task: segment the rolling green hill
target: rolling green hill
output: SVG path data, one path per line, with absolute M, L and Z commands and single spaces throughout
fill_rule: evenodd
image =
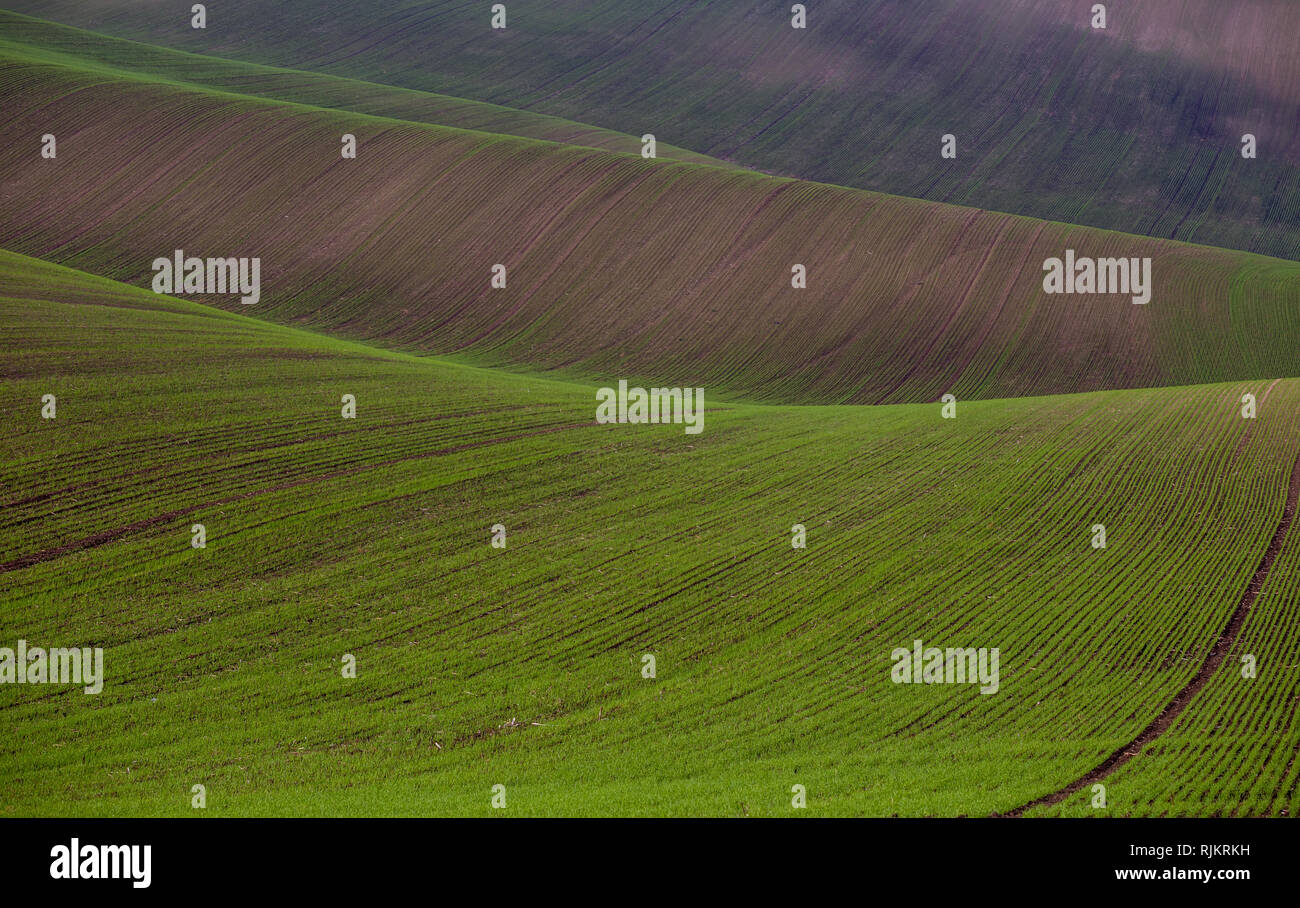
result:
M 353 0 L 228 0 L 210 5 L 206 29 L 191 28 L 189 7 L 159 0 L 8 0 L 13 9 L 151 43 L 442 93 L 593 124 L 637 136 L 649 131 L 665 141 L 754 168 L 824 182 L 1136 233 L 1300 258 L 1300 54 L 1295 54 L 1300 5 L 1284 0 L 1160 0 L 1109 4 L 1106 29 L 1091 28 L 1091 3 L 1054 0 L 822 0 L 809 6 L 808 28 L 790 28 L 790 4 L 776 0 L 638 3 L 627 0 L 517 0 L 508 4 L 508 29 L 492 30 L 489 4 L 405 1 L 381 5 Z M 1238 152 L 1246 132 L 1259 139 L 1259 158 L 1245 161 Z M 957 159 L 940 158 L 940 140 L 946 133 L 958 137 Z
M 207 815 L 490 815 L 493 786 L 505 786 L 506 816 L 1293 816 L 1300 807 L 1300 529 L 1300 120 L 1300 58 L 1282 44 L 1300 4 L 1166 0 L 1111 5 L 1105 32 L 1086 27 L 1086 7 L 1043 0 L 819 1 L 805 32 L 788 28 L 789 3 L 509 2 L 510 28 L 492 33 L 485 4 L 208 3 L 208 29 L 189 29 L 187 3 L 10 4 L 96 32 L 0 10 L 0 538 L 0 704 L 12 733 L 0 740 L 0 816 L 192 816 L 192 786 L 207 787 Z M 599 387 L 703 387 L 703 430 L 598 421 Z M 186 255 L 259 259 L 260 295 L 152 293 L 153 261 Z M 1125 293 L 1046 294 L 1043 263 L 1065 255 L 1152 260 L 1149 303 Z M 6 647 L 102 647 L 104 688 L 8 683 Z M 901 684 L 896 661 L 916 647 L 999 654 L 993 677 Z M 1235 153 L 1243 131 L 1260 134 L 1258 161 Z M 958 160 L 937 158 L 941 133 L 959 134 Z M 640 157 L 641 133 L 657 135 L 659 159 Z
M 1228 659 L 1190 708 L 1148 749 L 1116 772 L 1110 789 L 1122 793 L 1121 811 L 1136 814 L 1176 813 L 1195 816 L 1230 815 L 1270 815 L 1295 817 L 1300 809 L 1300 772 L 1296 772 L 1296 755 L 1300 750 L 1300 728 L 1296 723 L 1296 705 L 1300 695 L 1300 615 L 1296 614 L 1300 591 L 1300 533 L 1290 532 L 1270 571 L 1269 580 Z M 1092 815 L 1090 790 L 1055 808 L 1042 808 L 1042 815 Z M 1258 675 L 1251 680 L 1242 676 L 1244 656 L 1254 656 Z M 1182 659 L 1192 663 L 1198 654 L 1187 654 Z M 1238 771 L 1246 764 L 1255 768 L 1249 772 Z M 1289 703 L 1291 708 L 1274 708 Z
M 506 785 L 508 814 L 789 814 L 791 785 L 807 786 L 809 814 L 975 814 L 1005 811 L 1067 784 L 1137 732 L 1193 677 L 1200 657 L 1223 631 L 1284 518 L 1299 448 L 1300 382 L 1290 380 L 963 403 L 951 420 L 937 406 L 795 407 L 710 403 L 701 436 L 670 426 L 597 426 L 592 387 L 509 375 L 320 337 L 0 252 L 0 417 L 5 423 L 0 520 L 0 645 L 103 646 L 106 682 L 99 696 L 56 686 L 4 686 L 5 716 L 19 733 L 0 741 L 0 811 L 8 815 L 188 814 L 191 786 L 207 785 L 209 814 L 488 814 L 491 786 Z M 1197 803 L 1145 773 L 1146 753 L 1111 781 L 1112 813 L 1295 813 L 1297 772 L 1283 738 L 1276 745 L 1227 747 Z M 1241 635 L 1260 657 L 1260 680 L 1238 684 L 1227 670 L 1183 714 L 1197 729 L 1228 714 L 1255 727 L 1287 725 L 1297 691 L 1285 635 L 1294 618 L 1295 539 L 1288 538 Z M 891 683 L 891 651 L 918 638 L 938 646 L 999 647 L 1000 689 Z M 1239 397 L 1249 391 L 1261 400 L 1257 420 L 1241 419 Z M 790 547 L 792 524 L 807 526 L 807 549 Z M 341 395 L 356 395 L 357 418 L 340 418 Z M 1107 526 L 1107 548 L 1090 546 L 1093 523 Z M 191 548 L 192 524 L 206 526 L 207 548 Z M 56 395 L 57 418 L 40 417 L 44 394 Z M 505 549 L 488 544 L 495 523 L 508 529 Z M 656 655 L 656 678 L 641 677 L 642 655 Z M 357 678 L 341 677 L 343 655 L 356 656 Z

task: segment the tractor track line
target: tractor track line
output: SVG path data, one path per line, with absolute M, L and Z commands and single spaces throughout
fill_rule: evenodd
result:
M 1199 670 L 1140 734 L 1114 752 L 1093 770 L 1064 787 L 997 816 L 1006 817 L 1021 817 L 1030 809 L 1057 804 L 1079 791 L 1101 780 L 1126 763 L 1167 730 L 1201 689 L 1210 681 L 1238 639 L 1245 622 L 1266 581 L 1272 566 L 1282 547 L 1295 515 L 1300 494 L 1300 453 L 1298 453 L 1291 472 L 1288 494 L 1282 517 L 1263 557 L 1235 610 Z

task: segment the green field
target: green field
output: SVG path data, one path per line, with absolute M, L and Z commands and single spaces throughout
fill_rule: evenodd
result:
M 0 817 L 81 816 L 1295 816 L 1300 799 L 1300 131 L 1300 58 L 1278 42 L 1300 26 L 1300 2 L 1186 0 L 1113 5 L 1105 33 L 1081 25 L 1073 5 L 1047 0 L 813 3 L 809 30 L 792 29 L 784 2 L 510 1 L 508 30 L 490 31 L 487 3 L 342 0 L 208 3 L 208 28 L 189 28 L 189 3 L 19 0 L 0 13 L 0 675 Z M 178 251 L 201 258 L 257 258 L 262 276 L 256 306 L 229 292 L 153 292 L 154 262 Z M 703 425 L 604 423 L 596 402 L 617 384 L 704 389 Z M 1124 292 L 1045 293 L 1044 265 L 1070 250 L 1082 257 L 1152 263 L 1149 303 Z M 103 648 L 102 692 L 71 684 L 9 683 L 16 645 Z M 913 646 L 999 657 L 991 678 L 899 676 Z M 1246 131 L 1259 132 L 1259 159 L 1237 153 Z M 946 132 L 960 136 L 956 161 L 937 157 Z
M 811 814 L 936 815 L 1000 813 L 1066 784 L 1136 732 L 1188 679 L 1242 594 L 1281 518 L 1298 449 L 1296 380 L 964 403 L 951 421 L 934 405 L 851 407 L 710 406 L 699 437 L 672 426 L 596 426 L 592 388 L 391 353 L 259 322 L 5 253 L 0 259 L 5 426 L 0 638 L 104 646 L 107 683 L 98 697 L 59 687 L 10 687 L 0 768 L 0 801 L 6 814 L 188 814 L 191 785 L 206 784 L 212 814 L 488 814 L 491 785 L 505 784 L 510 814 L 790 814 L 790 786 L 806 785 Z M 1111 813 L 1294 812 L 1298 795 L 1286 747 L 1220 742 L 1223 723 L 1287 723 L 1297 691 L 1294 652 L 1294 541 L 1250 616 L 1242 642 L 1258 643 L 1260 679 L 1224 682 L 1187 711 L 1188 729 L 1161 750 L 1186 769 L 1189 748 L 1225 751 L 1201 804 L 1135 771 L 1111 782 Z M 1001 689 L 892 684 L 890 651 L 919 637 L 936 644 L 1001 648 Z M 1252 391 L 1263 401 L 1257 421 L 1241 419 L 1239 397 Z M 808 549 L 790 547 L 792 524 L 808 527 Z M 1107 525 L 1108 548 L 1090 547 L 1091 525 Z M 357 396 L 357 419 L 340 418 L 342 394 Z M 57 395 L 57 419 L 39 417 L 44 393 Z M 494 523 L 508 527 L 505 550 L 488 544 Z M 206 525 L 207 548 L 189 546 L 194 522 Z M 341 677 L 342 654 L 357 657 L 357 678 Z M 645 653 L 657 656 L 657 678 L 640 676 Z

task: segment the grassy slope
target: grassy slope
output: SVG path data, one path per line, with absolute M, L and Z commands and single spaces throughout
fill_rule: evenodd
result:
M 1160 0 L 1112 5 L 1106 31 L 1088 29 L 1090 3 L 1053 0 L 875 0 L 826 0 L 815 5 L 806 32 L 789 28 L 789 3 L 761 0 L 739 3 L 517 0 L 509 5 L 510 28 L 492 32 L 487 7 L 459 2 L 375 4 L 353 0 L 285 0 L 270 7 L 258 0 L 227 0 L 211 10 L 206 30 L 190 29 L 188 8 L 160 0 L 105 0 L 89 9 L 78 0 L 9 0 L 15 9 L 153 43 L 442 92 L 589 122 L 635 135 L 648 131 L 696 151 L 803 178 L 1300 259 L 1300 56 L 1294 52 L 1300 5 L 1274 0 Z M 1260 158 L 1246 162 L 1236 152 L 1246 131 L 1260 137 Z M 939 161 L 939 138 L 947 132 L 960 137 L 958 160 Z
M 113 38 L 0 9 L 0 49 L 27 51 L 39 46 L 43 58 L 122 77 L 200 87 L 327 108 L 344 109 L 386 118 L 442 125 L 602 149 L 622 153 L 640 153 L 640 138 L 564 119 L 476 101 L 316 73 L 249 64 Z M 665 143 L 656 144 L 658 157 L 728 167 L 728 163 Z
M 0 811 L 10 814 L 187 814 L 190 785 L 206 783 L 212 814 L 487 814 L 490 786 L 507 784 L 509 813 L 785 814 L 792 783 L 808 785 L 811 813 L 979 814 L 1009 808 L 1067 782 L 1137 731 L 1194 669 L 1186 658 L 1214 640 L 1277 525 L 1297 444 L 1300 381 L 1276 382 L 1255 424 L 1237 416 L 1241 392 L 1267 393 L 1264 382 L 961 404 L 957 420 L 940 420 L 937 406 L 795 408 L 733 404 L 710 410 L 700 437 L 669 427 L 594 426 L 592 388 L 506 375 L 319 338 L 0 252 L 0 414 L 5 426 L 0 562 L 71 545 L 61 555 L 0 574 L 0 641 L 105 646 L 109 684 L 98 698 L 61 688 L 3 687 L 6 719 L 23 732 L 0 741 Z M 937 644 L 1000 647 L 1002 691 L 891 685 L 889 651 L 918 637 Z M 1288 756 L 1282 748 L 1239 755 L 1202 807 L 1231 809 L 1239 781 L 1284 773 Z M 1239 707 L 1285 722 L 1287 692 L 1263 685 L 1236 692 Z M 1171 809 L 1172 795 L 1148 781 L 1149 812 Z M 637 670 L 644 652 L 658 654 L 658 679 L 644 681 Z M 1277 624 L 1278 599 L 1263 598 L 1253 621 Z M 188 547 L 190 523 L 207 524 L 208 548 Z M 358 395 L 358 419 L 339 419 L 341 394 Z M 808 550 L 789 548 L 792 523 L 808 525 Z M 1107 524 L 1109 548 L 1090 549 L 1089 526 Z M 58 395 L 58 419 L 38 418 L 43 393 Z M 508 549 L 488 546 L 489 526 L 508 525 Z M 358 680 L 339 677 L 341 654 L 358 656 Z M 1295 810 L 1294 786 L 1269 808 Z
M 1108 784 L 1108 797 L 1113 811 L 1138 814 L 1165 812 L 1181 815 L 1296 815 L 1300 810 L 1300 728 L 1296 708 L 1300 701 L 1300 532 L 1291 532 L 1272 570 L 1263 593 L 1223 671 L 1200 694 L 1195 708 L 1185 713 L 1143 757 L 1123 767 Z M 1094 812 L 1089 805 L 1090 791 L 1054 809 L 1043 809 L 1042 814 L 1086 815 Z M 1256 656 L 1257 677 L 1243 677 L 1241 655 Z
M 0 245 L 146 287 L 152 260 L 179 247 L 192 254 L 261 256 L 264 293 L 257 315 L 411 350 L 462 354 L 484 364 L 709 387 L 770 401 L 886 403 L 934 400 L 947 391 L 966 399 L 1300 375 L 1300 264 L 756 174 L 356 114 L 130 78 L 12 43 L 0 52 L 5 131 L 30 139 L 0 149 Z M 1154 301 L 1143 308 L 1120 296 L 1048 297 L 1041 292 L 1042 262 L 1069 247 L 1087 255 L 1152 256 L 1155 272 Z M 360 158 L 339 160 L 338 135 L 358 134 Z M 500 261 L 510 268 L 507 290 L 489 289 L 490 267 Z M 58 160 L 39 158 L 39 135 L 59 136 Z M 809 267 L 809 289 L 789 288 L 793 263 Z M 206 300 L 238 308 L 233 297 Z

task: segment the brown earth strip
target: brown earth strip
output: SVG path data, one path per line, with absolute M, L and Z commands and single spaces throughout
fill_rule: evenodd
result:
M 1260 593 L 1294 519 L 1300 494 L 1300 455 L 1298 453 L 1291 472 L 1289 488 L 1284 512 L 1263 558 L 1228 623 L 1198 671 L 1147 727 L 1135 738 L 1117 750 L 1093 770 L 1064 787 L 1007 812 L 995 816 L 1018 817 L 1035 808 L 1057 804 L 1086 787 L 1098 782 L 1126 763 L 1167 730 L 1188 704 L 1211 679 L 1237 641 L 1245 621 Z
M 961 379 L 980 353 L 986 349 L 985 344 L 993 329 L 999 321 L 1012 294 L 1013 287 L 1019 275 L 1026 272 L 1029 259 L 1038 248 L 1038 243 L 1047 223 L 1039 224 L 1032 237 L 1024 247 L 1025 255 L 1018 268 L 1007 281 L 995 307 L 984 321 L 974 342 L 967 345 L 965 354 L 952 370 L 952 377 L 945 385 L 945 393 L 949 393 Z M 998 238 L 999 242 L 1003 234 L 999 232 Z
M 944 321 L 933 334 L 925 348 L 920 354 L 912 357 L 912 364 L 898 381 L 894 382 L 891 387 L 878 397 L 875 403 L 881 405 L 887 403 L 890 397 L 899 392 L 928 360 L 933 351 L 937 348 L 974 294 L 986 267 L 1013 222 L 1008 218 L 1002 222 L 995 237 L 988 245 L 980 261 L 959 300 L 949 311 Z M 984 212 L 976 209 L 968 216 L 943 263 L 933 271 L 937 274 L 953 259 L 960 255 L 963 250 L 962 244 L 970 229 Z

